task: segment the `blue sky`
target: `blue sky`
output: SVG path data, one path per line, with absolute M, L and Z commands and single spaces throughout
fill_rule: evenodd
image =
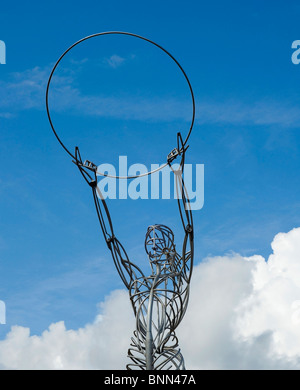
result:
M 7 325 L 0 325 L 0 335 L 3 339 L 12 325 L 28 326 L 33 334 L 39 334 L 51 323 L 64 320 L 67 327 L 75 329 L 94 319 L 98 304 L 110 291 L 122 287 L 98 227 L 91 194 L 69 158 L 60 147 L 52 133 L 46 116 L 45 93 L 47 79 L 54 63 L 66 48 L 84 36 L 103 31 L 127 31 L 144 36 L 162 45 L 178 59 L 190 78 L 196 98 L 196 120 L 186 161 L 205 165 L 205 204 L 203 209 L 194 213 L 195 225 L 196 264 L 208 256 L 220 256 L 232 251 L 247 256 L 258 254 L 267 257 L 271 251 L 270 243 L 277 232 L 285 232 L 300 226 L 299 176 L 300 120 L 300 67 L 291 62 L 292 42 L 299 38 L 300 4 L 295 1 L 208 2 L 198 1 L 113 1 L 107 2 L 100 1 L 72 2 L 16 2 L 0 6 L 0 39 L 7 44 L 7 64 L 0 66 L 0 213 L 0 299 L 5 301 L 7 309 Z M 188 127 L 191 109 L 188 87 L 173 63 L 155 48 L 137 40 L 122 38 L 90 42 L 70 55 L 59 70 L 53 104 L 55 122 L 70 147 L 81 146 L 85 157 L 99 163 L 117 161 L 117 156 L 127 154 L 129 161 L 148 164 L 164 162 L 166 154 L 175 146 L 177 130 L 185 132 Z M 171 201 L 116 200 L 109 203 L 117 235 L 132 257 L 148 266 L 143 247 L 144 233 L 149 224 L 163 222 L 179 233 L 179 222 L 173 214 L 174 206 Z

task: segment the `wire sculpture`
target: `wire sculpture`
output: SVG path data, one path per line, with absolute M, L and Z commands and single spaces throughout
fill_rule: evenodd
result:
M 188 147 L 187 142 L 193 127 L 195 115 L 195 104 L 193 92 L 189 79 L 181 66 L 173 56 L 159 45 L 150 40 L 135 34 L 114 31 L 95 34 L 82 39 L 74 44 L 65 51 L 54 66 L 49 78 L 46 91 L 46 106 L 48 118 L 53 131 L 60 144 L 71 157 L 84 179 L 91 188 L 97 215 L 104 238 L 120 277 L 129 292 L 129 296 L 136 320 L 136 328 L 133 333 L 128 351 L 128 356 L 131 361 L 127 366 L 128 370 L 138 369 L 145 370 L 163 370 L 170 369 L 185 370 L 184 360 L 175 331 L 183 318 L 187 308 L 189 297 L 189 289 L 193 266 L 194 252 L 194 234 L 192 214 L 188 195 L 183 178 L 186 151 Z M 97 165 L 88 160 L 82 161 L 78 145 L 74 154 L 69 151 L 58 136 L 50 116 L 49 103 L 48 99 L 50 83 L 55 70 L 62 59 L 74 46 L 90 38 L 107 34 L 119 34 L 128 35 L 142 39 L 157 46 L 172 58 L 179 67 L 188 82 L 192 98 L 193 112 L 191 125 L 188 133 L 184 141 L 180 132 L 177 133 L 177 147 L 172 150 L 167 157 L 167 161 L 158 169 L 170 168 L 174 174 L 175 178 L 179 213 L 184 232 L 183 244 L 180 252 L 177 251 L 173 231 L 168 227 L 161 224 L 155 224 L 148 227 L 145 238 L 145 250 L 148 256 L 151 268 L 151 274 L 147 277 L 138 266 L 131 262 L 123 246 L 116 237 L 107 204 L 98 186 L 98 176 L 108 176 L 98 171 Z M 119 179 L 130 179 L 151 174 L 155 171 L 150 171 L 145 174 L 133 176 L 109 176 Z M 179 157 L 181 161 L 176 168 L 171 163 Z

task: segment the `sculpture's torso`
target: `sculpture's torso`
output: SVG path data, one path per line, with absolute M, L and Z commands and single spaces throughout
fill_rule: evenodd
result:
M 170 357 L 169 363 L 173 365 L 172 359 L 177 356 L 177 360 L 181 360 L 182 355 L 177 347 L 177 339 L 175 334 L 175 330 L 180 322 L 185 310 L 185 305 L 188 289 L 186 284 L 182 282 L 178 274 L 167 269 L 162 269 L 156 266 L 156 272 L 148 277 L 140 277 L 131 283 L 129 291 L 131 301 L 136 318 L 136 327 L 135 336 L 132 340 L 135 348 L 129 350 L 138 353 L 140 364 L 144 366 L 143 368 L 148 370 L 157 369 L 160 363 L 160 357 Z M 183 362 L 175 368 L 184 368 Z

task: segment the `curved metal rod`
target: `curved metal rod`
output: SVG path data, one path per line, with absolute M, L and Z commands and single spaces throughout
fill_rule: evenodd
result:
M 102 173 L 97 170 L 97 175 L 106 177 L 116 179 L 124 179 L 126 180 L 138 178 L 147 176 L 154 173 L 159 171 L 169 165 L 169 164 L 167 161 L 166 163 L 156 169 L 144 173 L 139 175 L 123 176 L 116 176 L 103 173 Z
M 171 53 L 170 53 L 164 48 L 162 46 L 151 40 L 142 36 L 132 33 L 128 32 L 116 31 L 110 31 L 106 32 L 103 32 L 90 35 L 83 38 L 71 45 L 59 58 L 55 64 L 51 72 L 47 83 L 46 92 L 46 109 L 49 122 L 53 132 L 58 141 L 65 151 L 76 161 L 76 155 L 72 154 L 62 141 L 55 129 L 53 122 L 51 118 L 49 104 L 49 96 L 50 84 L 55 71 L 58 65 L 68 52 L 76 46 L 81 43 L 89 39 L 100 36 L 107 35 L 125 35 L 135 37 L 143 40 L 152 44 L 160 49 L 170 57 L 174 61 L 181 71 L 185 78 L 188 84 L 191 96 L 192 102 L 192 117 L 191 122 L 188 133 L 185 139 L 182 143 L 183 148 L 185 148 L 193 128 L 195 117 L 195 100 L 193 90 L 189 79 L 186 73 L 180 64 Z M 140 175 L 130 176 L 118 176 L 106 175 L 100 172 L 97 172 L 98 175 L 105 176 L 117 179 L 131 179 L 135 178 L 149 175 L 162 169 L 168 164 L 173 156 L 170 156 L 175 150 L 176 158 L 178 154 L 180 154 L 178 149 L 174 149 L 168 156 L 167 163 L 156 169 Z

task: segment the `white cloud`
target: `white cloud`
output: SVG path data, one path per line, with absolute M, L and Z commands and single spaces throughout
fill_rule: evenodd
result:
M 134 319 L 129 315 L 131 310 L 127 291 L 117 290 L 112 293 L 102 305 L 102 315 L 98 316 L 93 324 L 88 324 L 83 328 L 76 330 L 66 330 L 64 323 L 60 322 L 52 324 L 39 336 L 30 336 L 30 329 L 14 325 L 4 341 L 0 341 L 0 366 L 10 369 L 107 369 L 114 367 L 123 368 L 126 364 L 126 353 L 128 344 L 134 324 Z
M 278 356 L 283 356 L 294 359 L 300 356 L 300 240 L 300 228 L 291 230 L 288 234 L 281 233 L 276 236 L 272 244 L 273 254 L 269 257 L 268 262 L 264 262 L 262 258 L 258 258 L 256 262 L 256 267 L 253 273 L 253 291 L 240 304 L 237 310 L 239 314 L 236 325 L 239 337 L 248 340 L 268 331 L 272 332 L 272 351 Z
M 105 59 L 104 62 L 114 69 L 120 66 L 125 60 L 126 59 L 117 55 L 113 55 L 110 57 Z
M 194 369 L 298 369 L 300 365 L 300 227 L 287 233 L 278 233 L 272 243 L 273 253 L 266 262 L 262 256 L 243 257 L 237 254 L 207 259 L 195 267 L 192 280 L 191 297 L 188 310 L 177 332 L 186 363 L 187 368 Z M 66 330 L 63 322 L 53 324 L 40 336 L 30 336 L 29 329 L 18 326 L 13 327 L 4 341 L 0 341 L 0 367 L 15 369 L 123 369 L 127 361 L 126 355 L 134 325 L 134 320 L 127 293 L 123 290 L 118 290 L 111 293 L 101 305 L 101 313 L 94 322 L 78 330 Z
M 190 306 L 183 326 L 179 331 L 184 346 L 187 350 L 186 356 L 191 368 L 246 369 L 267 369 L 300 368 L 300 227 L 287 233 L 280 233 L 276 235 L 272 243 L 273 253 L 266 262 L 262 256 L 243 257 L 236 255 L 208 259 L 196 268 L 193 280 Z M 199 333 L 191 340 L 187 335 Z
M 152 98 L 128 95 L 121 97 L 102 95 L 84 95 L 75 85 L 76 71 L 86 62 L 85 58 L 81 63 L 74 61 L 70 63 L 70 68 L 66 67 L 62 76 L 55 75 L 51 84 L 49 97 L 51 110 L 68 112 L 68 114 L 87 116 L 121 118 L 121 119 L 161 121 L 183 120 L 187 122 L 191 121 L 191 99 L 183 100 L 156 96 Z M 246 103 L 241 101 L 237 98 L 223 101 L 216 101 L 200 100 L 196 102 L 197 114 L 197 123 L 203 124 L 207 123 L 245 125 L 273 125 L 288 128 L 298 127 L 300 120 L 300 108 L 287 102 L 273 100 L 266 97 L 260 100 Z M 0 117 L 9 118 L 19 111 L 36 109 L 45 111 L 45 94 L 47 81 L 51 71 L 51 66 L 39 67 L 11 74 L 7 81 L 0 81 Z M 126 60 L 116 54 L 105 60 L 108 66 L 115 68 L 121 65 Z

